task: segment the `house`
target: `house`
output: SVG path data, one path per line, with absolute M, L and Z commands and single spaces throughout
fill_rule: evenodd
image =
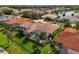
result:
M 60 21 L 65 20 L 69 20 L 70 23 L 73 24 L 77 22 L 78 20 L 79 22 L 79 16 L 64 16 L 58 19 Z
M 16 24 L 22 24 L 32 22 L 32 19 L 28 18 L 16 18 L 9 20 L 4 23 L 11 25 Z
M 41 17 L 45 19 L 45 18 L 50 17 L 48 18 L 54 19 L 58 17 L 57 15 L 51 14 L 46 14 L 42 16 Z
M 77 22 L 78 20 L 79 22 L 79 17 L 78 13 L 76 13 L 73 11 L 70 11 L 66 12 L 62 12 L 58 13 L 58 21 L 69 20 L 71 24 L 73 24 Z
M 59 37 L 56 41 L 57 42 L 62 43 L 64 48 L 65 49 L 61 48 L 61 51 L 65 51 L 60 53 L 62 53 L 66 54 L 65 53 L 71 54 L 75 54 L 79 53 L 79 46 L 78 48 L 79 44 L 79 31 L 75 30 L 77 29 L 71 28 L 66 28 L 64 31 Z
M 48 35 L 53 32 L 60 27 L 56 24 L 52 24 L 46 23 L 37 22 L 35 23 L 29 23 L 20 25 L 21 29 L 22 29 L 24 34 L 28 33 L 26 32 L 30 33 L 34 33 L 39 34 L 41 32 L 46 32 L 47 34 Z
M 2 15 L 4 16 L 0 16 L 0 21 L 7 21 L 7 20 L 15 18 L 13 15 Z
M 5 22 L 7 24 L 11 26 L 11 28 L 13 28 L 16 27 L 14 28 L 19 27 L 19 25 L 26 23 L 32 22 L 32 19 L 28 18 L 16 18 L 9 20 Z

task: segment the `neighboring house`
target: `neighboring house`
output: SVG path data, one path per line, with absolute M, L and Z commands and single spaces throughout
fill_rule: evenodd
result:
M 32 19 L 28 18 L 16 18 L 9 20 L 4 23 L 11 25 L 14 24 L 22 24 L 32 22 Z
M 67 11 L 69 12 L 64 12 L 60 13 L 62 12 L 58 13 L 58 18 L 59 16 L 58 20 L 60 21 L 67 20 L 69 20 L 71 24 L 72 22 L 73 24 L 78 21 L 79 21 L 79 17 L 78 13 L 76 13 L 73 11 Z
M 0 48 L 0 54 L 8 54 L 7 50 L 6 52 L 1 46 Z
M 46 32 L 47 34 L 48 35 L 53 32 L 60 27 L 56 24 L 51 24 L 47 23 L 35 22 L 37 23 L 32 23 L 24 24 L 20 25 L 21 29 L 22 29 L 24 34 L 28 33 L 26 32 L 30 33 L 34 33 L 39 34 L 41 32 Z
M 58 19 L 60 21 L 69 19 L 67 20 L 71 21 L 69 22 L 73 24 L 77 22 L 78 20 L 79 22 L 79 16 L 64 16 Z
M 64 48 L 64 50 L 62 47 L 61 51 L 63 52 L 60 52 L 65 54 L 66 53 L 71 54 L 75 54 L 79 53 L 79 31 L 75 30 L 77 29 L 70 28 L 66 28 L 64 31 L 56 41 L 57 42 L 62 43 Z
M 4 16 L 0 16 L 0 21 L 5 21 L 9 20 L 13 18 L 16 18 L 12 15 L 2 15 Z
M 11 26 L 12 27 L 17 27 L 22 24 L 32 22 L 32 19 L 28 18 L 15 18 L 10 20 L 9 20 L 5 22 L 7 24 Z
M 54 19 L 58 17 L 57 15 L 51 14 L 45 14 L 47 15 L 43 15 L 42 18 L 44 18 L 44 19 L 48 17 L 52 19 Z

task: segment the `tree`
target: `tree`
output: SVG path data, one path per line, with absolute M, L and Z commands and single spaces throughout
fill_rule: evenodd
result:
M 32 14 L 31 11 L 25 11 L 24 10 L 23 15 L 22 17 L 27 18 L 32 18 Z
M 41 40 L 46 40 L 47 38 L 47 34 L 44 32 L 40 32 L 39 37 Z
M 7 7 L 8 8 L 4 8 L 2 9 L 4 13 L 4 14 L 9 15 L 11 15 L 13 11 L 12 9 Z
M 27 18 L 37 19 L 40 18 L 40 15 L 36 13 L 35 13 L 32 11 L 25 11 L 24 10 L 23 15 L 22 17 Z
M 50 17 L 46 17 L 44 21 L 53 21 Z
M 71 25 L 69 21 L 70 20 L 64 20 L 64 23 L 65 21 L 64 27 L 71 27 Z
M 76 21 L 76 26 L 75 26 L 78 31 L 79 27 L 79 20 L 77 23 Z
M 51 47 L 53 51 L 52 52 L 56 54 L 60 54 L 61 50 L 59 45 L 57 45 L 59 44 L 54 42 L 56 41 L 51 41 L 50 47 Z
M 4 13 L 1 9 L 0 12 L 0 16 L 4 15 Z
M 59 46 L 54 46 L 53 51 L 55 54 L 60 54 L 61 50 L 60 50 Z

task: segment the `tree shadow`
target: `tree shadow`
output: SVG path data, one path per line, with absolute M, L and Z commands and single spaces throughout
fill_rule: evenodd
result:
M 26 38 L 23 39 L 22 44 L 27 44 L 28 41 L 29 43 L 30 39 L 26 37 Z
M 24 39 L 22 42 L 22 44 L 26 44 L 28 42 Z
M 24 35 L 20 32 L 16 34 L 15 33 L 15 37 L 19 38 L 17 39 L 21 39 L 26 35 Z

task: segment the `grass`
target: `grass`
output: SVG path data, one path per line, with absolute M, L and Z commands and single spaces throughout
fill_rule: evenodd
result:
M 57 39 L 62 32 L 60 31 L 54 36 L 53 41 Z
M 29 53 L 27 50 L 27 52 L 23 50 L 22 51 L 22 47 L 21 49 L 18 45 L 13 45 L 7 48 L 7 52 L 9 52 L 11 54 L 22 54 Z
M 8 53 L 12 53 L 15 54 L 16 52 L 16 54 L 20 53 L 20 54 L 25 52 L 22 50 L 24 49 L 22 49 L 17 45 L 10 45 L 8 44 L 7 39 L 5 35 L 2 35 L 2 33 L 0 33 L 0 47 L 1 45 L 4 49 L 5 48 L 6 51 L 8 51 Z M 16 48 L 15 49 L 15 47 L 16 47 Z
M 2 32 L 4 28 L 5 27 L 0 27 L 0 32 Z
M 6 37 L 7 36 L 2 35 L 2 33 L 0 33 L 0 46 L 6 47 L 8 44 Z
M 28 44 L 24 44 L 24 48 L 25 46 L 26 48 L 27 49 L 32 52 L 33 52 L 34 48 L 33 50 L 33 45 L 35 45 L 31 42 L 26 43 Z
M 2 35 L 2 30 L 4 29 L 0 28 L 0 32 L 1 30 L 0 35 L 0 46 L 4 48 L 5 48 L 5 49 L 8 53 L 15 54 L 22 54 L 29 53 L 29 52 L 20 47 L 18 44 L 13 45 L 9 45 L 7 39 L 7 38 L 3 33 Z M 14 37 L 14 39 L 15 39 L 15 38 Z
M 22 39 L 25 37 L 23 36 L 22 36 L 19 34 L 18 33 L 20 32 L 14 32 L 16 33 L 15 36 L 16 34 L 15 40 L 21 44 L 21 45 L 25 47 L 25 49 L 26 49 L 31 52 L 35 51 L 34 50 L 33 47 L 34 43 L 30 41 Z M 21 37 L 18 36 L 20 35 Z
M 41 48 L 41 54 L 50 54 L 52 51 L 52 47 L 51 49 L 50 44 L 46 45 L 45 47 Z

